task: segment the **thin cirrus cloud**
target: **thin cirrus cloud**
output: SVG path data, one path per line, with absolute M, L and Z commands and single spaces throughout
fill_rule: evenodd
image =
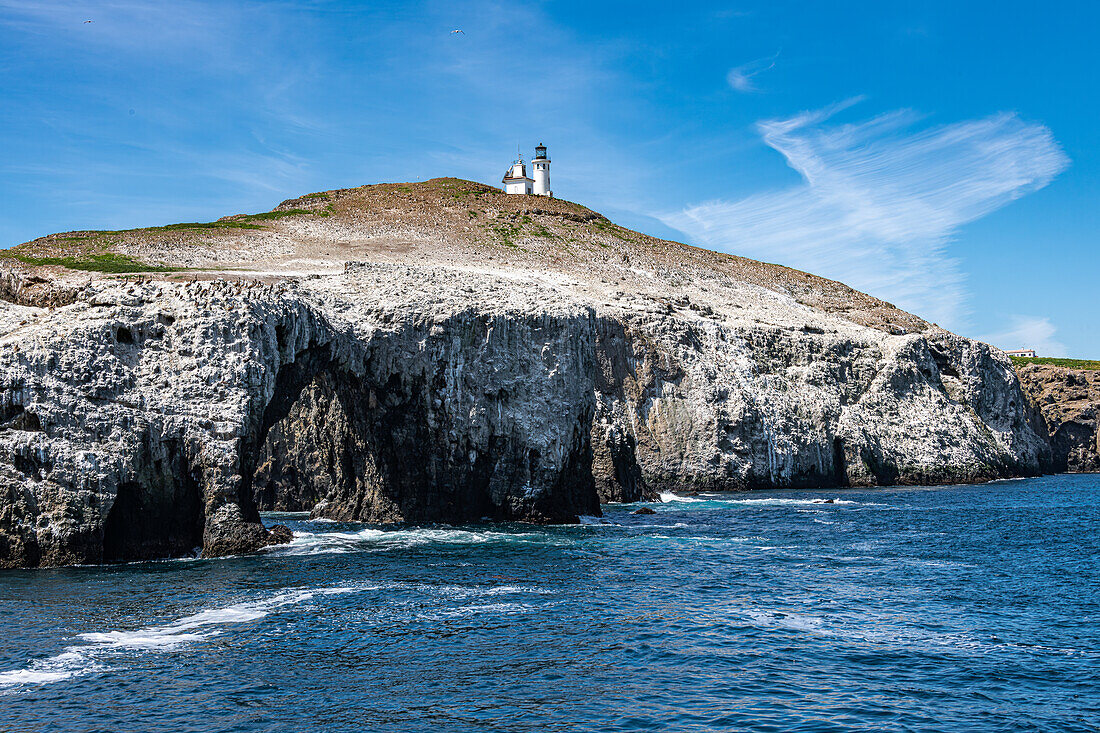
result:
M 727 82 L 735 91 L 746 93 L 759 91 L 754 79 L 758 75 L 775 67 L 779 52 L 771 56 L 759 58 L 731 69 L 727 74 Z
M 1006 113 L 947 125 L 919 127 L 920 117 L 907 109 L 851 124 L 830 124 L 830 117 L 861 100 L 853 99 L 823 110 L 760 122 L 756 127 L 767 145 L 781 153 L 802 179 L 800 184 L 735 200 L 716 200 L 695 204 L 659 218 L 702 246 L 792 266 L 847 283 L 948 327 L 959 328 L 966 317 L 966 293 L 960 265 L 946 251 L 955 233 L 963 225 L 1047 184 L 1070 163 L 1047 128 Z
M 1004 331 L 983 336 L 981 340 L 1003 349 L 1019 349 L 1028 348 L 1035 349 L 1040 356 L 1062 357 L 1067 355 L 1067 350 L 1064 344 L 1055 338 L 1057 329 L 1047 317 L 1016 315 L 1011 317 L 1011 328 Z

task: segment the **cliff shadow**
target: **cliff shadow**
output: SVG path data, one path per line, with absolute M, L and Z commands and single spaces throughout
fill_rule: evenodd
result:
M 596 413 L 593 419 L 590 439 L 593 453 L 592 473 L 600 503 L 650 501 L 658 498 L 657 492 L 650 487 L 639 463 L 637 437 L 626 427 L 632 423 L 626 416 L 635 403 L 642 404 L 653 380 L 651 375 L 639 375 L 637 364 L 653 363 L 652 347 L 644 346 L 643 353 L 651 358 L 637 358 L 634 340 L 622 322 L 611 319 L 600 319 L 596 325 L 594 349 L 594 386 L 598 396 Z M 670 381 L 682 377 L 679 373 L 667 375 Z
M 120 484 L 103 526 L 102 558 L 104 562 L 123 562 L 192 555 L 203 546 L 204 511 L 201 484 L 182 452 L 178 440 L 153 445 L 147 434 L 136 463 L 136 477 Z
M 455 391 L 453 363 L 442 357 L 408 364 L 377 359 L 354 370 L 335 357 L 333 344 L 312 344 L 279 369 L 273 394 L 241 459 L 245 490 L 261 510 L 307 511 L 331 519 L 380 523 L 409 522 L 465 522 L 483 520 L 560 521 L 600 511 L 591 487 L 591 449 L 576 433 L 570 440 L 584 449 L 571 451 L 563 465 L 548 464 L 539 449 L 508 421 L 470 423 L 470 414 L 508 414 L 510 391 L 481 387 L 471 401 L 448 404 Z M 470 324 L 470 340 L 478 344 L 487 340 L 483 322 Z M 531 485 L 546 486 L 546 491 L 530 491 Z

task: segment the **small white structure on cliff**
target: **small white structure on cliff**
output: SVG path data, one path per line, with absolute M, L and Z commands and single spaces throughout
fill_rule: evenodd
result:
M 535 149 L 535 157 L 532 162 L 532 169 L 533 177 L 528 177 L 525 163 L 520 154 L 506 172 L 502 181 L 506 194 L 531 194 L 552 197 L 553 193 L 550 187 L 550 161 L 546 155 L 546 147 L 540 143 Z

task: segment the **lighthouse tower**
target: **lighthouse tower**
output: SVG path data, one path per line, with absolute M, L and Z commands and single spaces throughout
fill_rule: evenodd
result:
M 545 145 L 541 143 L 535 148 L 535 157 L 532 163 L 534 184 L 533 182 L 533 194 L 551 197 L 553 194 L 550 188 L 550 165 L 551 161 L 547 158 Z

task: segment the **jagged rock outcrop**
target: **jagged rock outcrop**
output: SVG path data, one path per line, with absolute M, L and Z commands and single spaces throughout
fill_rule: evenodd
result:
M 0 432 L 0 481 L 8 495 L 0 505 L 0 565 L 51 565 L 181 555 L 201 549 L 206 556 L 252 551 L 270 540 L 257 515 L 255 496 L 261 506 L 312 508 L 327 517 L 368 521 L 467 521 L 481 518 L 568 521 L 599 510 L 592 484 L 589 431 L 593 404 L 590 376 L 592 313 L 584 308 L 517 313 L 506 309 L 421 311 L 371 302 L 355 303 L 304 288 L 220 282 L 188 284 L 95 282 L 71 306 L 48 313 L 0 350 L 4 427 Z
M 523 312 L 497 307 L 426 312 L 410 306 L 361 313 L 375 322 L 356 319 L 344 341 L 348 356 L 336 361 L 329 348 L 305 350 L 282 369 L 258 435 L 262 436 L 252 482 L 260 507 L 308 510 L 329 518 L 372 522 L 505 520 L 574 521 L 579 513 L 599 513 L 592 485 L 589 431 L 593 408 L 590 371 L 592 312 L 584 308 L 542 309 Z
M 234 274 L 162 274 L 133 281 L 9 263 L 7 294 L 34 292 L 37 300 L 0 303 L 0 567 L 32 566 L 248 551 L 278 539 L 261 526 L 257 509 L 310 510 L 317 516 L 368 522 L 506 520 L 561 522 L 600 512 L 599 502 L 648 500 L 659 491 L 973 481 L 1038 473 L 1049 461 L 1049 449 L 1006 356 L 839 285 L 789 270 L 644 238 L 568 202 L 541 200 L 537 211 L 473 184 L 430 183 L 408 188 L 420 208 L 401 219 L 402 191 L 389 188 L 327 193 L 320 214 L 302 213 L 313 198 L 286 203 L 287 217 L 231 235 L 203 230 L 180 242 L 153 232 L 93 234 L 129 257 L 156 252 L 161 266 L 233 263 Z M 253 259 L 243 264 L 226 259 L 243 250 Z
M 1018 375 L 1027 395 L 1041 412 L 1050 436 L 1053 469 L 1058 472 L 1100 472 L 1100 434 L 1098 430 L 1098 414 L 1100 410 L 1100 371 L 1039 364 L 1026 364 L 1017 367 Z
M 925 334 L 888 337 L 872 332 L 739 325 L 731 327 L 699 319 L 666 317 L 657 321 L 637 314 L 622 314 L 625 336 L 610 359 L 612 378 L 599 386 L 597 417 L 628 437 L 645 485 L 683 491 L 715 491 L 790 486 L 921 484 L 976 481 L 1038 472 L 1049 457 L 1007 358 L 986 346 L 934 328 Z

